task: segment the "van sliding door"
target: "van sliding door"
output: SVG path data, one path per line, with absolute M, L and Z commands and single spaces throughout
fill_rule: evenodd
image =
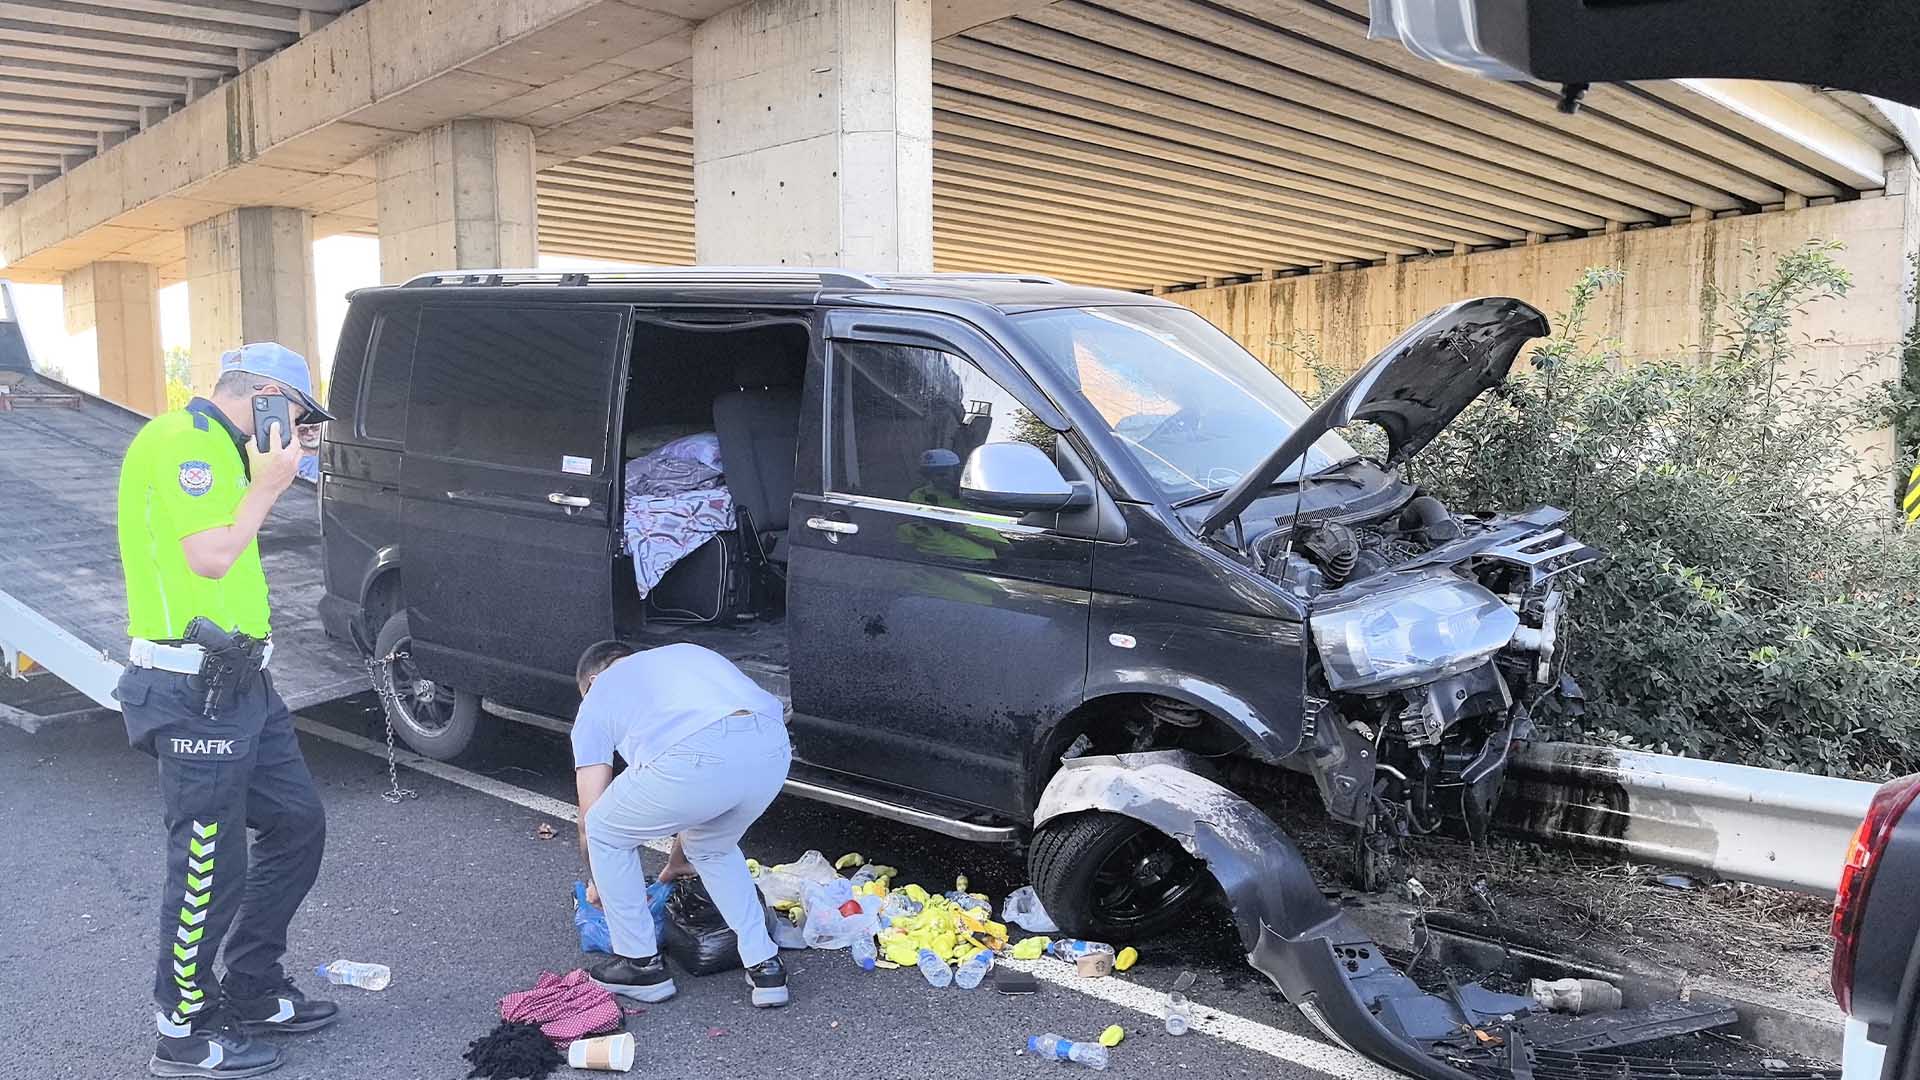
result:
M 610 422 L 614 389 L 628 337 L 628 310 L 620 306 L 511 304 L 505 296 L 486 304 L 452 302 L 422 309 L 402 473 L 403 586 L 418 668 L 428 678 L 524 707 L 566 715 L 576 703 L 572 672 L 584 646 L 613 635 L 612 566 L 620 471 Z

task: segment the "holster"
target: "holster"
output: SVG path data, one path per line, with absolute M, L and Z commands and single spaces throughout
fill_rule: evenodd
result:
M 264 665 L 266 643 L 240 631 L 230 635 L 203 617 L 196 617 L 187 627 L 185 641 L 202 646 L 204 656 L 200 673 L 190 678 L 190 685 L 196 693 L 206 694 L 209 710 L 231 707 L 237 700 L 241 690 Z

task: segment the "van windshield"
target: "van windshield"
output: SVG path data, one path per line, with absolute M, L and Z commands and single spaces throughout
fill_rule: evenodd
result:
M 1094 409 L 1171 502 L 1179 502 L 1226 490 L 1295 431 L 1312 410 L 1290 387 L 1219 329 L 1191 310 L 1157 306 L 1042 309 L 1012 317 L 1048 364 Z M 1359 455 L 1345 440 L 1329 431 L 1275 482 L 1294 481 Z

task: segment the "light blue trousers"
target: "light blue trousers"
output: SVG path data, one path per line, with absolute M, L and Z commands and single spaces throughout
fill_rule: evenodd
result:
M 786 728 L 780 719 L 738 714 L 725 718 L 681 741 L 649 763 L 623 771 L 588 812 L 585 822 L 590 864 L 608 922 L 613 950 L 621 956 L 645 959 L 659 950 L 645 892 L 649 879 L 641 859 L 642 846 L 648 841 L 679 835 L 685 853 L 723 917 L 737 935 L 740 958 L 747 967 L 762 962 L 778 952 L 766 929 L 764 907 L 739 845 L 740 838 L 781 791 L 792 756 Z

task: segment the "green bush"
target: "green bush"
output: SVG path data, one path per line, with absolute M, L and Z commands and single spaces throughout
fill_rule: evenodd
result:
M 1413 463 L 1414 480 L 1460 509 L 1515 510 L 1544 503 L 1571 511 L 1570 532 L 1610 553 L 1574 594 L 1570 667 L 1588 696 L 1583 716 L 1563 712 L 1543 718 L 1548 734 L 1826 774 L 1875 777 L 1920 770 L 1920 544 L 1896 527 L 1886 463 L 1869 467 L 1850 440 L 1885 425 L 1900 393 L 1855 371 L 1824 377 L 1809 373 L 1792 325 L 1808 304 L 1845 295 L 1850 281 L 1822 244 L 1778 256 L 1769 275 L 1740 292 L 1715 296 L 1717 337 L 1707 349 L 1678 358 L 1622 363 L 1614 343 L 1594 339 L 1586 322 L 1590 304 L 1623 277 L 1616 269 L 1587 270 L 1551 336 L 1520 364 L 1503 390 L 1485 396 Z

